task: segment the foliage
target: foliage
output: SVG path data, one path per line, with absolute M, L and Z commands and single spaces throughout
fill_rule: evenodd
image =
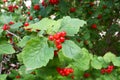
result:
M 12 0 L 6 1 L 8 0 L 1 0 L 0 3 L 0 59 L 1 63 L 0 64 L 0 80 L 58 80 L 98 80 L 119 80 L 120 78 L 119 73 L 120 75 L 120 59 L 119 55 L 120 49 L 120 26 L 119 22 L 120 14 L 119 9 L 120 11 L 120 1 L 118 0 L 71 0 L 73 1 L 67 0 L 43 0 L 42 2 L 38 0 L 32 0 L 30 6 L 27 6 L 24 1 L 20 0 L 21 1 Z

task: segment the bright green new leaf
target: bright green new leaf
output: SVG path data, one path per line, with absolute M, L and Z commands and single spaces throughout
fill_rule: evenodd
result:
M 111 52 L 107 52 L 103 57 L 105 61 L 105 62 L 109 63 L 117 57 L 112 53 Z
M 14 30 L 18 30 L 20 26 L 21 27 L 23 24 L 20 22 L 13 24 L 10 29 L 16 31 Z
M 11 44 L 3 43 L 4 44 L 0 44 L 0 54 L 11 54 L 15 53 L 15 50 L 14 50 L 12 45 Z
M 81 26 L 82 28 L 84 24 L 85 24 L 87 23 L 83 20 L 80 20 L 75 18 L 71 18 L 67 16 L 68 17 L 63 17 L 63 19 L 61 23 L 61 26 L 59 31 L 66 31 L 68 36 L 74 36 L 74 34 L 77 34 Z
M 81 48 L 72 41 L 68 40 L 66 40 L 62 45 L 62 51 L 65 56 L 72 59 L 76 59 L 81 57 Z
M 47 39 L 45 38 L 40 38 L 36 37 L 36 38 L 31 39 L 26 45 L 23 50 L 22 52 L 22 56 L 23 62 L 27 69 L 27 70 L 31 70 L 45 66 L 46 66 L 50 59 L 52 59 L 54 55 L 54 51 L 53 48 L 49 47 L 48 48 Z
M 89 69 L 90 65 L 89 67 L 90 64 L 91 56 L 89 52 L 84 48 L 82 50 L 82 57 L 79 58 L 79 59 L 74 62 L 73 63 L 72 65 L 80 70 L 84 71 Z
M 99 61 L 96 56 L 92 59 L 91 64 L 91 66 L 96 69 L 101 69 L 102 67 L 102 62 Z

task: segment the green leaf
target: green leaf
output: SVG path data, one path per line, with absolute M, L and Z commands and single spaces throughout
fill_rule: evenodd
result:
M 84 27 L 82 26 L 85 24 L 87 23 L 83 20 L 80 20 L 76 18 L 70 18 L 68 15 L 67 17 L 63 17 L 63 19 L 61 23 L 61 26 L 59 31 L 66 31 L 68 36 L 74 36 L 75 33 L 76 35 L 79 31 L 80 27 Z
M 91 64 L 91 66 L 96 69 L 101 69 L 102 68 L 102 64 L 97 58 L 97 56 L 96 56 L 92 59 Z
M 20 26 L 21 27 L 23 24 L 20 22 L 13 24 L 10 29 L 16 31 L 14 30 L 18 30 Z
M 116 56 L 110 52 L 107 52 L 103 57 L 105 61 L 105 62 L 109 63 L 116 58 Z
M 82 51 L 82 57 L 78 57 L 80 58 L 74 62 L 73 63 L 72 65 L 80 70 L 84 71 L 89 69 L 90 65 L 89 67 L 90 63 L 91 57 L 90 53 L 86 50 L 88 49 L 83 48 Z
M 0 76 L 0 80 L 6 80 L 7 74 L 1 74 Z
M 24 36 L 22 40 L 18 43 L 18 46 L 23 47 L 24 47 L 29 40 L 30 40 L 30 36 Z
M 9 44 L 3 43 L 4 44 L 0 44 L 0 54 L 11 54 L 15 53 L 15 51 L 12 46 L 13 45 Z
M 40 21 L 34 24 L 32 24 L 26 28 L 31 28 L 33 30 L 31 31 L 36 31 L 36 29 L 41 30 L 47 30 L 53 26 L 55 21 L 51 19 L 47 18 L 45 18 Z
M 74 59 L 80 58 L 81 54 L 81 48 L 72 41 L 68 40 L 66 40 L 62 45 L 62 51 L 65 56 L 69 58 Z
M 23 62 L 25 66 L 27 69 L 27 70 L 31 70 L 45 66 L 46 66 L 50 59 L 52 59 L 54 55 L 54 51 L 52 47 L 48 47 L 47 40 L 46 38 L 40 38 L 36 37 L 36 38 L 31 39 L 26 45 L 23 50 L 22 53 Z
M 115 57 L 117 58 L 112 59 L 112 62 L 114 66 L 116 66 L 120 67 L 120 61 L 119 57 Z
M 4 14 L 0 16 L 0 22 L 4 24 L 5 24 L 9 23 L 12 19 L 12 17 L 10 16 L 6 16 L 8 15 Z

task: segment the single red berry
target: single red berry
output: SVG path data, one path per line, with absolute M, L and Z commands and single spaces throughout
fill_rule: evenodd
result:
M 108 7 L 105 5 L 103 5 L 102 8 L 105 9 Z
M 70 12 L 72 13 L 76 11 L 76 8 L 72 7 L 71 9 L 70 7 Z
M 101 69 L 101 74 L 105 74 L 106 73 L 106 69 Z
M 10 28 L 10 26 L 6 24 L 3 24 L 5 25 L 1 28 L 4 30 L 9 30 Z
M 30 15 L 30 12 L 27 12 L 28 15 Z
M 60 37 L 60 41 L 62 44 L 65 40 L 65 38 L 64 37 Z
M 61 32 L 61 37 L 65 37 L 66 36 L 66 32 L 64 31 Z
M 35 9 L 33 10 L 40 10 L 40 8 L 39 4 L 35 4 L 33 8 Z
M 8 8 L 9 13 L 10 12 L 14 12 L 14 6 L 13 5 L 9 5 Z
M 60 35 L 54 34 L 54 39 L 56 39 L 56 40 L 60 38 Z
M 51 41 L 55 40 L 53 39 L 55 38 L 51 35 L 47 38 Z
M 97 17 L 97 19 L 101 19 L 102 18 L 102 14 L 99 14 Z
M 76 76 L 72 75 L 71 78 L 74 80 L 74 77 Z
M 91 27 L 92 29 L 96 29 L 97 27 L 97 25 L 96 24 L 92 24 Z
M 21 77 L 22 76 L 18 75 L 17 74 L 16 79 L 20 79 Z
M 106 71 L 109 75 L 112 71 L 112 69 L 106 69 Z
M 54 56 L 57 56 L 58 54 L 58 50 L 54 50 Z
M 58 40 L 55 40 L 55 43 L 56 45 L 60 45 L 61 43 L 60 39 L 56 39 Z
M 43 5 L 41 6 L 47 7 L 47 5 L 44 0 L 43 0 L 41 4 Z
M 29 20 L 33 20 L 33 17 L 31 16 L 29 16 Z
M 71 68 L 69 68 L 69 72 L 72 73 L 75 71 Z
M 84 76 L 86 78 L 90 77 L 90 74 L 89 73 L 85 73 Z
M 9 25 L 13 25 L 14 23 L 15 22 L 11 21 L 10 20 Z
M 109 65 L 108 68 L 109 69 L 113 70 L 114 68 L 114 66 L 113 65 Z
M 59 51 L 62 47 L 62 45 L 60 44 L 56 46 Z
M 29 26 L 29 24 L 30 23 L 26 22 L 25 21 L 24 26 L 28 27 L 26 26 Z
M 94 2 L 90 2 L 89 4 L 91 7 L 94 6 Z
M 59 0 L 49 0 L 49 3 L 53 5 L 57 5 L 59 2 Z

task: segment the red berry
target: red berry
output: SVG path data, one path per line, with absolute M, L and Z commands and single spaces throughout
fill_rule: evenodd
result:
M 58 40 L 55 40 L 55 43 L 56 45 L 60 45 L 61 43 L 60 39 L 56 39 Z
M 56 49 L 60 50 L 62 47 L 62 45 L 60 44 L 55 46 L 58 48 Z
M 33 20 L 33 17 L 31 16 L 29 16 L 29 20 Z
M 64 37 L 60 37 L 60 41 L 62 44 L 65 40 L 65 38 Z
M 84 76 L 86 78 L 90 77 L 90 74 L 89 73 L 85 73 Z
M 114 66 L 113 65 L 109 65 L 108 68 L 109 69 L 113 70 L 114 68 Z
M 40 8 L 39 4 L 35 4 L 33 8 L 35 9 L 33 10 L 40 10 Z
M 57 56 L 58 54 L 58 50 L 55 50 L 54 52 L 54 56 Z
M 101 69 L 101 74 L 105 74 L 106 70 L 107 69 Z
M 53 39 L 55 38 L 51 35 L 47 38 L 51 41 L 55 40 Z
M 10 29 L 10 25 L 9 27 L 7 24 L 3 24 L 5 25 L 1 28 L 4 30 L 6 30 Z
M 10 12 L 14 12 L 14 6 L 13 5 L 9 5 L 8 8 L 9 13 Z
M 49 3 L 53 5 L 57 5 L 59 2 L 59 0 L 49 0 Z
M 66 32 L 64 31 L 61 32 L 61 37 L 65 37 L 66 36 Z
M 42 6 L 46 7 L 47 5 L 44 0 L 43 0 L 41 4 L 42 4 Z
M 28 27 L 26 26 L 29 26 L 29 24 L 30 23 L 26 22 L 25 21 L 24 26 Z
M 10 21 L 9 24 L 10 25 L 14 24 L 14 22 L 12 21 Z
M 20 79 L 21 77 L 22 76 L 18 75 L 17 74 L 16 79 Z
M 71 9 L 70 7 L 70 12 L 72 13 L 76 11 L 76 8 L 72 7 Z
M 92 24 L 91 28 L 94 29 L 98 28 L 97 27 L 97 25 L 96 24 Z
M 94 6 L 94 2 L 90 2 L 89 4 L 91 7 Z
M 60 35 L 54 34 L 54 39 L 56 39 L 56 40 L 60 38 Z
M 108 74 L 112 72 L 112 69 L 106 69 L 106 71 Z
M 103 5 L 102 8 L 105 9 L 108 7 L 105 5 Z
M 28 15 L 30 15 L 30 12 L 27 12 Z
M 102 14 L 99 14 L 97 17 L 97 19 L 101 19 L 102 18 Z
M 14 9 L 18 9 L 18 6 L 16 5 L 14 5 Z

